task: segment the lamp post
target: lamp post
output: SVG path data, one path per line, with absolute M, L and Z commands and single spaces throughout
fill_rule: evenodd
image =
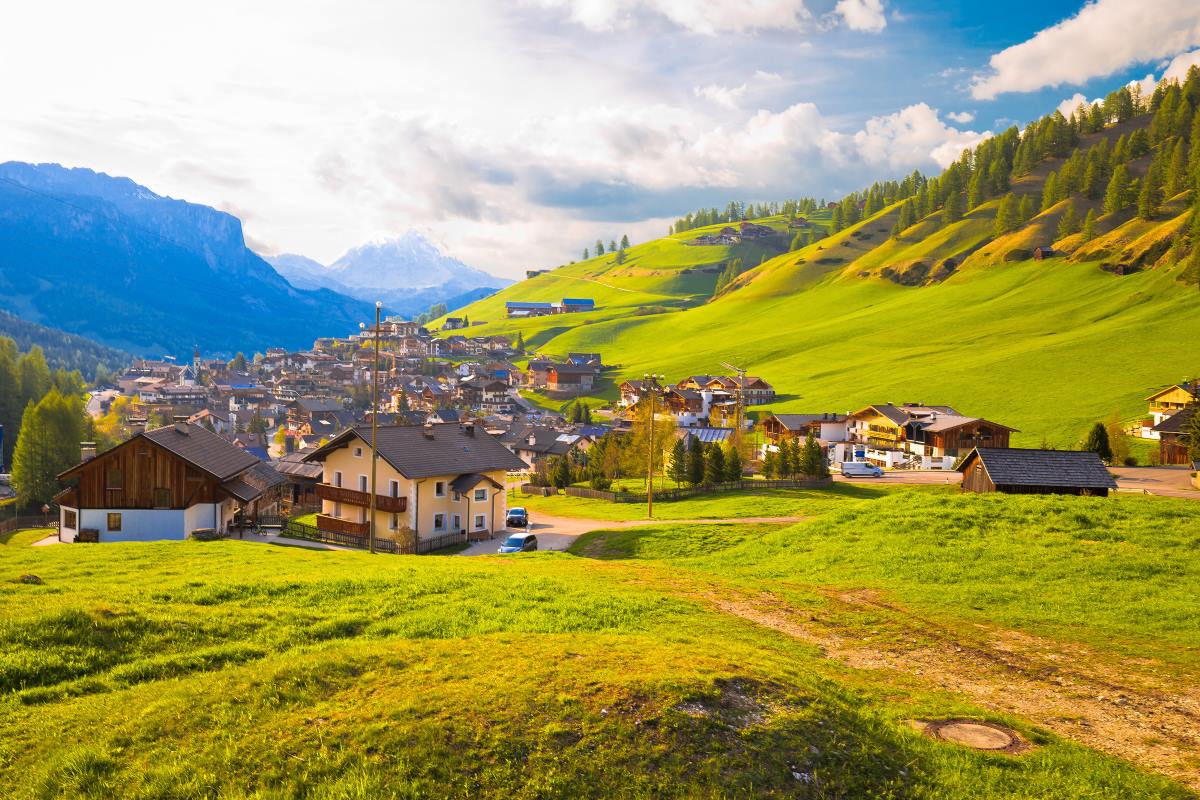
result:
M 373 334 L 374 344 L 374 351 L 372 375 L 371 418 L 371 458 L 370 481 L 369 516 L 369 553 L 376 553 L 376 518 L 377 496 L 377 432 L 378 394 L 378 380 L 380 345 L 380 328 L 381 302 L 377 301 L 375 305 L 375 322 Z
M 648 424 L 649 428 L 647 476 L 647 517 L 652 519 L 653 511 L 653 476 L 654 454 L 654 439 L 656 415 L 655 402 L 660 380 L 664 377 L 656 374 L 644 374 L 644 382 L 650 398 L 650 406 Z

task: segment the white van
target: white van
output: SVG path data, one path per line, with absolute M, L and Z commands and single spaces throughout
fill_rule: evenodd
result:
M 842 475 L 846 477 L 882 477 L 884 473 L 881 468 L 868 462 L 842 462 L 840 466 Z

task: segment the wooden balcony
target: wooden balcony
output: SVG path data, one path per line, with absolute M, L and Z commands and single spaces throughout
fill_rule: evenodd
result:
M 370 494 L 342 487 L 337 487 L 323 483 L 315 485 L 316 493 L 323 500 L 368 508 L 370 505 Z M 407 497 L 394 497 L 376 494 L 376 507 L 378 511 L 389 513 L 402 513 L 407 511 Z
M 359 536 L 369 536 L 369 522 L 354 522 L 322 514 L 316 516 L 317 529 Z

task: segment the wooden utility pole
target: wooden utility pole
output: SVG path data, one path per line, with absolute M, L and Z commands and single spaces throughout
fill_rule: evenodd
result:
M 648 391 L 650 399 L 649 416 L 647 480 L 647 518 L 653 518 L 653 489 L 654 437 L 656 421 L 656 412 L 655 408 L 656 398 L 659 386 L 659 381 L 663 376 L 655 374 L 644 374 L 644 383 Z

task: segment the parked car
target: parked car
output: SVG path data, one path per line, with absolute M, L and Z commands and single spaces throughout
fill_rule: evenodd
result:
M 850 477 L 883 477 L 884 472 L 882 468 L 868 462 L 842 462 L 840 466 L 842 476 Z
M 506 521 L 506 526 L 512 528 L 528 528 L 529 524 L 528 514 L 525 508 L 521 507 L 515 507 L 508 510 Z
M 498 553 L 532 552 L 538 550 L 537 539 L 535 535 L 526 533 L 527 534 L 515 534 L 507 538 L 498 549 Z

